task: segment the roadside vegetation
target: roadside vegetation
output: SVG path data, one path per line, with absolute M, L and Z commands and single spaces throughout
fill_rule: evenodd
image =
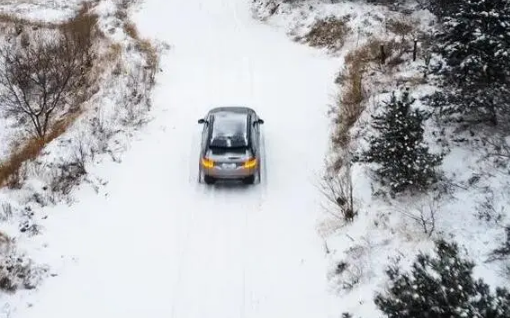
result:
M 142 37 L 129 17 L 129 9 L 136 2 L 129 0 L 115 1 L 115 8 L 107 13 L 96 9 L 105 4 L 101 1 L 84 1 L 71 19 L 55 22 L 41 22 L 13 13 L 0 14 L 0 119 L 13 124 L 0 133 L 10 132 L 6 156 L 0 158 L 0 290 L 11 293 L 17 290 L 34 288 L 49 272 L 44 264 L 36 264 L 17 242 L 20 237 L 36 235 L 42 230 L 39 224 L 45 217 L 36 213 L 38 208 L 62 202 L 72 203 L 72 190 L 85 182 L 97 191 L 104 182 L 88 174 L 90 167 L 107 156 L 118 162 L 123 141 L 133 131 L 145 123 L 151 107 L 151 91 L 155 84 L 161 48 L 150 40 Z M 124 35 L 122 40 L 111 35 L 120 32 Z
M 346 317 L 510 317 L 510 287 L 509 216 L 510 100 L 508 93 L 510 86 L 510 4 L 507 0 L 485 1 L 404 0 L 400 1 L 371 0 L 367 1 L 255 0 L 253 13 L 259 19 L 286 26 L 292 38 L 342 58 L 343 62 L 335 82 L 337 93 L 331 107 L 333 126 L 329 167 L 319 185 L 326 198 L 328 215 L 320 230 L 325 239 L 326 250 L 332 260 L 331 280 L 340 295 Z M 368 290 L 373 291 L 375 296 L 358 296 Z

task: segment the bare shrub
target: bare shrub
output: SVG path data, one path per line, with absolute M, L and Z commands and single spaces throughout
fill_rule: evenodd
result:
M 338 277 L 337 279 L 340 285 L 340 288 L 344 290 L 351 290 L 360 283 L 362 278 L 364 274 L 364 268 L 361 263 L 356 263 L 354 262 L 350 264 L 344 261 L 341 261 L 337 264 L 335 273 Z
M 486 157 L 491 160 L 495 167 L 500 169 L 507 170 L 509 166 L 510 152 L 510 137 L 506 136 L 501 136 L 501 134 L 491 134 L 491 136 L 483 138 L 483 142 L 486 147 Z
M 149 83 L 151 88 L 155 83 L 155 78 L 158 68 L 159 70 L 160 59 L 159 55 L 154 45 L 148 40 L 140 40 L 138 43 L 138 47 L 140 51 L 144 53 L 146 58 L 146 64 L 144 67 L 145 73 L 144 71 L 145 82 Z
M 108 152 L 109 143 L 109 139 L 113 136 L 115 132 L 111 128 L 105 120 L 101 112 L 98 112 L 97 116 L 93 117 L 91 121 L 91 132 L 94 139 L 95 143 L 92 148 L 94 152 L 99 153 L 104 153 Z
M 500 224 L 505 214 L 505 209 L 503 205 L 499 207 L 494 193 L 491 189 L 487 189 L 486 193 L 487 193 L 482 201 L 478 203 L 476 215 L 479 220 L 483 220 L 486 222 L 493 222 L 496 224 Z
M 125 112 L 125 116 L 123 119 L 124 124 L 127 124 L 137 126 L 141 125 L 143 122 L 143 111 L 147 106 L 143 103 L 145 99 L 147 92 L 147 87 L 148 83 L 143 79 L 145 72 L 143 69 L 140 71 L 134 71 L 129 74 L 127 88 L 122 97 L 122 104 Z
M 4 234 L 0 234 L 0 241 L 4 242 L 6 239 L 6 243 L 2 243 L 2 248 L 0 260 L 0 290 L 7 292 L 12 293 L 21 288 L 28 289 L 34 289 L 43 275 L 47 272 L 47 268 L 43 267 L 37 266 L 27 257 L 17 252 L 11 240 Z
M 322 179 L 320 186 L 320 190 L 327 200 L 334 208 L 330 208 L 326 207 L 326 210 L 336 218 L 346 222 L 352 222 L 357 214 L 358 212 L 355 206 L 353 190 L 353 183 L 351 171 L 351 166 L 348 161 L 339 171 L 328 172 Z
M 423 233 L 430 237 L 432 236 L 436 229 L 436 223 L 438 215 L 440 208 L 440 203 L 437 197 L 433 197 L 429 199 L 428 204 L 423 204 L 419 206 L 413 210 L 409 211 L 405 210 L 399 210 L 400 213 L 410 218 L 416 222 L 420 227 L 422 229 Z
M 91 58 L 88 47 L 83 47 L 80 43 L 69 40 L 65 34 L 56 39 L 40 36 L 28 47 L 22 48 L 18 42 L 0 49 L 0 56 L 3 66 L 0 72 L 0 87 L 4 90 L 4 94 L 0 95 L 1 108 L 8 114 L 23 118 L 31 122 L 34 135 L 39 138 L 44 139 L 56 116 L 75 111 L 77 106 L 76 102 L 86 82 L 86 73 L 83 69 L 91 63 Z
M 75 159 L 58 165 L 53 171 L 52 179 L 50 183 L 50 189 L 53 193 L 58 194 L 66 195 L 70 193 L 73 187 L 80 183 L 81 179 L 86 173 L 86 171 L 80 162 Z
M 0 221 L 8 221 L 13 215 L 13 208 L 11 204 L 7 202 L 3 202 L 2 204 L 2 208 L 0 216 Z M 1 242 L 1 238 L 0 241 Z M 1 246 L 1 243 L 0 244 Z
M 497 248 L 492 251 L 489 256 L 488 261 L 488 262 L 505 260 L 509 260 L 510 258 L 510 224 L 505 227 L 506 240 Z
M 351 30 L 348 24 L 350 17 L 347 16 L 340 19 L 334 16 L 331 16 L 315 22 L 308 33 L 304 37 L 304 41 L 312 46 L 317 47 L 325 48 L 336 51 L 342 48 L 346 38 Z
M 85 175 L 87 173 L 86 168 L 86 164 L 89 158 L 92 158 L 94 154 L 93 150 L 85 143 L 84 138 L 85 137 L 83 137 L 78 140 L 76 145 L 74 147 L 72 154 L 71 161 L 75 163 L 77 167 L 79 172 L 81 172 Z
M 372 241 L 367 237 L 362 237 L 359 242 L 355 242 L 355 240 L 349 236 L 353 243 L 344 253 L 345 254 L 343 260 L 339 261 L 336 266 L 334 276 L 335 274 L 335 280 L 342 290 L 349 291 L 361 283 L 363 279 L 370 278 L 368 277 L 374 274 L 370 271 L 373 268 L 372 251 L 378 245 Z
M 436 225 L 436 221 L 437 207 L 434 201 L 428 205 L 420 207 L 418 210 L 419 220 L 418 222 L 420 223 L 424 233 L 428 235 L 429 237 L 432 236 L 433 232 L 435 231 Z

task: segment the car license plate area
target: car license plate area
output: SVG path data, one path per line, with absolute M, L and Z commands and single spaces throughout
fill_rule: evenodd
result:
M 237 165 L 234 163 L 223 163 L 221 167 L 226 170 L 231 170 L 235 169 Z

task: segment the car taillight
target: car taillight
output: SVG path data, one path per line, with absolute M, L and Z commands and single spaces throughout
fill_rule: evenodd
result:
M 247 169 L 253 168 L 256 167 L 257 163 L 257 159 L 251 159 L 249 160 L 245 162 L 244 161 L 243 167 Z
M 211 160 L 206 158 L 202 158 L 202 161 L 201 162 L 203 167 L 208 168 L 213 168 L 214 166 L 214 161 Z

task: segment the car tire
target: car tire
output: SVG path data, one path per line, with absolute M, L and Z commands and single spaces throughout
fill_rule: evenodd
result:
M 254 183 L 255 179 L 255 175 L 251 175 L 251 176 L 243 178 L 243 180 L 242 180 L 244 184 L 250 184 L 250 185 Z
M 205 183 L 210 185 L 215 183 L 216 179 L 215 181 L 214 177 L 208 176 L 209 175 L 205 175 L 203 176 Z

